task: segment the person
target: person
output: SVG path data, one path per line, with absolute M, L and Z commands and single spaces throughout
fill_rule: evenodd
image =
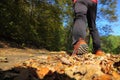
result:
M 101 44 L 99 35 L 98 31 L 96 27 L 96 18 L 97 6 L 97 2 L 99 1 L 95 0 L 73 0 L 74 5 L 73 6 L 75 17 L 73 26 L 72 35 L 73 43 L 72 43 L 74 48 L 73 51 L 72 55 L 74 56 L 78 54 L 84 54 L 88 52 L 88 48 L 89 48 L 85 40 L 86 34 L 86 29 L 87 25 L 88 25 L 90 33 L 91 37 L 92 35 L 93 47 L 93 53 L 97 55 L 104 55 L 104 53 L 101 49 L 101 45 L 99 44 Z

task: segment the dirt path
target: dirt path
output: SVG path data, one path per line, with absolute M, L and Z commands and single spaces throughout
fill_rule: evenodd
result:
M 70 56 L 63 51 L 57 52 L 50 52 L 46 50 L 32 49 L 27 48 L 23 49 L 13 48 L 1 48 L 0 51 L 0 57 L 7 60 L 9 62 L 4 61 L 0 61 L 0 80 L 120 80 L 120 55 L 115 55 L 107 54 L 104 56 L 96 56 L 90 53 L 79 56 L 74 57 Z
M 9 68 L 14 67 L 14 65 L 18 64 L 19 63 L 28 59 L 33 59 L 37 56 L 43 55 L 47 55 L 48 51 L 44 50 L 34 49 L 27 49 L 29 48 L 24 49 L 12 48 L 1 48 L 0 51 L 0 57 L 4 59 L 6 58 L 6 60 L 1 61 L 0 64 L 0 69 L 4 70 L 11 69 Z

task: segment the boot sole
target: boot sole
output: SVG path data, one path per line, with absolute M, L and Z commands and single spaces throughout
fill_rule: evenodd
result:
M 88 49 L 89 49 L 87 44 L 81 44 L 78 49 L 78 55 L 82 55 L 83 54 L 88 53 Z

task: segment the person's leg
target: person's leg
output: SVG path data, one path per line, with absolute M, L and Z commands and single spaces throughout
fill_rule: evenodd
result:
M 86 20 L 87 9 L 86 5 L 85 5 L 81 2 L 83 1 L 79 2 L 79 0 L 74 4 L 74 8 L 73 6 L 75 17 L 73 27 L 73 36 L 72 34 L 73 40 L 73 46 L 79 39 L 80 38 L 85 39 L 86 33 L 86 22 L 87 18 Z
M 98 31 L 96 27 L 96 17 L 97 7 L 97 3 L 92 2 L 92 4 L 88 5 L 88 9 L 87 16 L 88 26 L 90 31 L 91 37 L 92 35 L 93 44 L 93 48 L 94 52 L 101 49 L 101 45 L 99 44 L 101 44 L 99 35 Z
M 86 35 L 86 28 L 87 24 L 86 26 L 87 20 L 86 22 L 87 18 L 86 16 L 87 12 L 87 7 L 84 2 L 84 0 L 77 0 L 75 4 L 74 5 L 75 18 L 73 28 L 73 33 L 72 38 L 73 36 L 73 41 L 74 49 L 73 54 L 78 54 L 76 53 L 81 54 L 82 54 L 87 52 L 88 46 L 87 47 L 85 40 L 84 42 Z M 80 45 L 80 44 L 84 44 L 85 45 Z

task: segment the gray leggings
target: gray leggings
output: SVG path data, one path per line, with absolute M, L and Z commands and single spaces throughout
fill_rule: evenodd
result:
M 95 24 L 96 20 L 96 15 L 97 7 L 97 3 L 92 2 L 92 0 L 77 0 L 76 4 L 75 2 L 73 7 L 75 16 L 73 27 L 73 36 L 72 34 L 73 40 L 73 45 L 80 39 L 78 38 L 82 38 L 85 39 L 86 35 L 86 31 L 87 25 L 88 25 L 90 33 L 91 37 L 92 35 L 93 46 L 93 50 L 95 51 L 99 49 L 101 49 L 100 43 L 100 39 L 98 31 L 96 27 L 96 22 Z

